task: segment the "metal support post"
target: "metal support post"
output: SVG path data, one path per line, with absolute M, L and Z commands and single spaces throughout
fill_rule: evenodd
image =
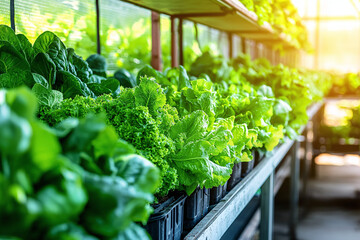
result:
M 325 107 L 325 103 L 316 114 L 313 119 L 313 124 L 312 128 L 313 136 L 313 150 L 319 150 L 320 148 L 320 140 L 318 135 L 321 121 L 324 114 Z M 316 176 L 316 167 L 315 158 L 317 157 L 316 154 L 315 155 L 313 151 L 311 162 L 310 175 L 311 178 L 315 178 Z
M 11 27 L 15 32 L 15 0 L 10 0 L 10 17 Z
M 233 57 L 233 35 L 232 33 L 228 33 L 228 37 L 229 49 L 228 48 L 229 52 L 229 59 L 232 59 Z
M 184 66 L 184 57 L 183 40 L 183 19 L 181 18 L 179 18 L 178 27 L 178 35 L 179 51 L 179 61 L 180 65 Z
M 161 60 L 161 45 L 160 26 L 160 14 L 156 12 L 151 12 L 152 33 L 152 51 L 151 64 L 154 69 L 161 71 L 162 67 Z
M 171 18 L 171 66 L 173 67 L 177 67 L 179 66 L 178 51 L 178 33 L 176 29 L 176 17 L 175 19 L 172 15 Z
M 313 139 L 312 134 L 312 121 L 309 121 L 304 132 L 305 140 L 305 150 L 303 162 L 304 165 L 303 170 L 304 168 L 303 174 L 302 185 L 301 198 L 305 207 L 306 208 L 308 204 L 308 197 L 307 189 L 309 177 L 311 158 L 312 160 L 312 143 Z
M 261 188 L 261 210 L 260 231 L 260 240 L 272 240 L 273 226 L 274 197 L 274 173 L 272 172 L 265 182 Z
M 299 191 L 300 171 L 299 151 L 300 142 L 296 141 L 295 142 L 291 151 L 291 163 L 290 184 L 291 182 L 290 188 L 291 186 L 290 193 L 290 217 L 289 226 L 290 238 L 292 239 L 296 239 L 296 229 L 298 218 Z
M 241 49 L 242 53 L 246 54 L 247 52 L 247 44 L 246 39 L 242 37 L 241 40 Z

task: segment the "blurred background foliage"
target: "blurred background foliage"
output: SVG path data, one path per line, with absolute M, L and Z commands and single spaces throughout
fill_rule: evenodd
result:
M 66 45 L 75 49 L 77 53 L 85 59 L 96 51 L 96 16 L 94 0 L 16 0 L 15 9 L 16 32 L 25 34 L 33 44 L 38 35 L 47 30 L 54 32 Z M 120 67 L 124 68 L 136 74 L 141 67 L 151 62 L 151 11 L 116 0 L 100 0 L 100 23 L 101 53 L 108 61 L 110 73 Z M 203 26 L 198 26 L 198 40 L 195 36 L 195 28 L 193 23 L 185 21 L 184 26 L 184 65 L 189 67 L 191 63 L 205 50 L 209 50 L 215 54 L 221 54 L 227 51 L 221 52 L 221 49 L 226 49 L 227 38 L 222 32 Z M 170 42 L 171 38 L 170 27 L 170 20 L 169 16 L 161 15 L 161 36 L 163 69 L 171 66 Z M 9 0 L 1 0 L 0 5 L 0 24 L 10 24 Z

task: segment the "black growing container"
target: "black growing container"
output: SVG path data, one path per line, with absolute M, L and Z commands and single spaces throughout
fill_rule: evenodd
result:
M 241 178 L 243 178 L 247 176 L 250 172 L 253 169 L 255 160 L 253 158 L 251 161 L 247 162 L 242 162 L 241 174 Z
M 234 188 L 236 184 L 240 182 L 241 178 L 241 174 L 242 162 L 238 162 L 240 163 L 235 163 L 233 167 L 231 176 L 227 183 L 227 191 L 229 191 Z
M 223 193 L 222 191 L 222 197 L 224 197 L 226 195 L 227 191 L 228 181 L 222 186 L 223 190 L 222 189 Z
M 151 236 L 153 240 L 180 240 L 183 231 L 184 213 L 184 208 L 186 197 L 186 195 L 181 195 L 176 197 L 172 197 L 163 203 L 154 206 L 154 213 L 151 215 L 145 228 Z
M 185 202 L 184 231 L 185 234 L 189 232 L 207 213 L 209 209 L 210 195 L 210 190 L 205 188 L 201 189 L 197 188 L 190 196 L 188 196 Z
M 211 188 L 210 191 L 210 205 L 213 205 L 218 203 L 226 194 L 226 192 L 228 183 L 227 181 L 224 185 L 216 187 Z
M 264 152 L 259 150 L 255 150 L 255 154 L 254 156 L 255 162 L 254 164 L 256 167 L 265 156 L 265 153 Z
M 242 162 L 241 171 L 241 178 L 243 178 L 250 173 L 250 171 L 254 168 L 255 158 L 255 154 L 256 150 L 252 151 L 252 160 L 248 162 Z

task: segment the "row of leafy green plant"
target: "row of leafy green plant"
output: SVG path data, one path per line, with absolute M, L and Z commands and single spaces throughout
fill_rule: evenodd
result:
M 159 170 L 150 162 L 141 156 L 136 154 L 135 148 L 118 137 L 113 127 L 106 124 L 104 116 L 88 116 L 82 119 L 68 118 L 55 126 L 50 128 L 36 117 L 37 107 L 37 99 L 26 87 L 9 90 L 0 90 L 0 187 L 1 191 L 0 204 L 0 238 L 17 237 L 12 239 L 82 239 L 92 240 L 101 239 L 147 239 L 147 232 L 134 222 L 146 222 L 152 211 L 149 205 L 153 200 L 153 193 L 158 185 L 159 179 Z
M 335 107 L 339 109 L 337 113 L 333 113 L 325 108 L 323 121 L 321 121 L 318 136 L 320 138 L 324 138 L 324 144 L 326 144 L 330 149 L 332 144 L 337 145 L 341 144 L 341 141 L 346 141 L 343 143 L 349 144 L 353 144 L 357 143 L 355 139 L 360 139 L 360 104 L 359 100 L 347 100 L 343 100 L 336 103 Z M 330 121 L 328 114 L 337 114 L 338 119 Z
M 105 77 L 96 76 L 99 81 L 87 82 L 94 77 L 86 62 L 76 55 L 72 49 L 66 49 L 64 45 L 54 34 L 47 32 L 40 36 L 32 47 L 24 35 L 15 35 L 11 29 L 5 26 L 0 26 L 0 88 L 10 89 L 0 91 L 0 238 L 8 239 L 148 239 L 146 231 L 135 223 L 140 222 L 145 224 L 152 211 L 149 204 L 154 200 L 153 194 L 159 185 L 160 177 L 158 168 L 148 160 L 136 153 L 136 149 L 130 144 L 119 138 L 114 127 L 107 124 L 105 115 L 87 115 L 82 118 L 66 118 L 51 127 L 38 119 L 38 106 L 58 106 L 64 97 L 69 99 L 78 95 L 95 97 L 101 91 L 112 93 L 109 81 Z M 119 89 L 119 82 L 114 79 L 116 85 Z
M 329 97 L 350 96 L 351 98 L 360 94 L 360 77 L 359 73 L 349 73 L 343 74 L 335 73 L 331 73 L 331 78 L 332 86 L 328 94 Z
M 309 49 L 309 45 L 308 40 L 307 31 L 295 7 L 290 0 L 238 0 L 250 11 L 255 12 L 258 18 L 259 25 L 262 25 L 266 22 L 270 24 L 275 31 L 279 33 L 283 33 L 290 37 L 290 42 L 296 47 L 305 49 Z
M 66 47 L 56 35 L 46 31 L 38 37 L 33 45 L 21 34 L 16 35 L 9 27 L 1 25 L 0 42 L 0 88 L 10 89 L 25 85 L 32 90 L 39 102 L 38 118 L 52 128 L 51 132 L 60 145 L 58 153 L 66 163 L 78 166 L 80 190 L 72 189 L 80 194 L 82 190 L 84 197 L 78 210 L 71 208 L 68 218 L 58 219 L 52 225 L 50 220 L 41 218 L 43 207 L 39 208 L 39 217 L 34 217 L 26 211 L 21 214 L 32 217 L 25 227 L 19 227 L 25 231 L 37 231 L 38 220 L 50 224 L 41 229 L 43 233 L 61 224 L 54 232 L 61 234 L 72 231 L 92 234 L 100 238 L 114 238 L 119 234 L 127 234 L 128 229 L 137 234 L 142 233 L 132 221 L 146 221 L 149 213 L 149 203 L 157 181 L 157 173 L 152 164 L 158 167 L 161 178 L 155 193 L 157 201 L 162 201 L 174 190 L 185 190 L 189 195 L 197 188 L 210 188 L 222 185 L 229 179 L 234 163 L 252 160 L 252 151 L 271 151 L 287 137 L 294 139 L 307 121 L 306 109 L 312 102 L 319 100 L 328 87 L 328 75 L 308 72 L 304 73 L 281 65 L 272 67 L 266 60 L 250 61 L 249 56 L 241 56 L 231 61 L 205 53 L 194 62 L 188 73 L 182 66 L 159 72 L 146 65 L 135 77 L 124 69 L 120 69 L 111 77 L 107 76 L 106 60 L 98 55 L 92 55 L 85 61 L 71 49 Z M 26 208 L 30 203 L 18 201 L 11 184 L 19 184 L 23 190 L 25 199 L 36 198 L 41 185 L 52 187 L 53 182 L 42 177 L 36 178 L 30 184 L 18 182 L 16 171 L 11 171 L 7 177 L 7 156 L 2 158 L 1 172 L 8 201 L 0 202 L 9 217 L 19 209 L 11 205 L 12 201 Z M 132 163 L 125 166 L 124 154 L 135 154 L 141 166 Z M 54 191 L 50 191 L 44 202 L 51 210 L 60 209 L 51 203 Z M 21 165 L 16 167 L 23 171 L 26 179 L 32 179 L 32 168 L 25 168 Z M 130 198 L 125 193 L 130 194 L 143 205 L 139 206 L 130 202 L 120 202 Z M 42 174 L 47 175 L 50 169 L 45 160 L 38 164 L 45 164 Z M 122 180 L 135 187 L 132 191 L 121 184 Z M 32 161 L 39 163 L 35 155 L 32 159 L 20 158 L 26 162 Z M 20 235 L 23 231 L 18 233 L 2 230 L 0 233 Z M 87 185 L 88 175 L 94 176 L 94 180 Z M 98 117 L 88 117 L 101 114 L 105 120 L 100 121 Z M 131 147 L 118 139 L 123 139 L 135 147 Z M 34 107 L 24 106 L 20 112 Z M 58 191 L 64 190 L 65 180 Z M 41 146 L 47 147 L 45 139 Z M 26 188 L 33 185 L 29 193 Z M 103 133 L 101 129 L 111 129 Z M 102 189 L 96 188 L 98 182 Z M 54 211 L 53 218 L 59 213 Z M 118 224 L 123 220 L 127 224 Z M 30 144 L 30 149 L 36 145 Z

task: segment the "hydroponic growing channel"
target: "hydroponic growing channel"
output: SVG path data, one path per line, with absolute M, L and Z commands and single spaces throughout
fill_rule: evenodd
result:
M 0 3 L 0 187 L 0 239 L 214 239 L 229 238 L 252 239 L 259 229 L 260 239 L 273 239 L 274 198 L 289 177 L 289 237 L 296 239 L 300 196 L 306 198 L 308 180 L 315 167 L 313 155 L 322 151 L 321 120 L 327 94 L 338 96 L 343 84 L 336 84 L 336 80 L 347 81 L 352 87 L 347 90 L 356 93 L 360 85 L 360 77 L 355 74 L 342 75 L 316 70 L 305 70 L 298 68 L 302 51 L 309 50 L 306 28 L 291 1 L 240 1 L 236 0 L 164 1 L 141 0 L 137 1 L 100 0 L 92 1 L 54 1 L 55 9 L 46 1 L 12 0 Z M 356 127 L 356 108 L 351 124 Z

